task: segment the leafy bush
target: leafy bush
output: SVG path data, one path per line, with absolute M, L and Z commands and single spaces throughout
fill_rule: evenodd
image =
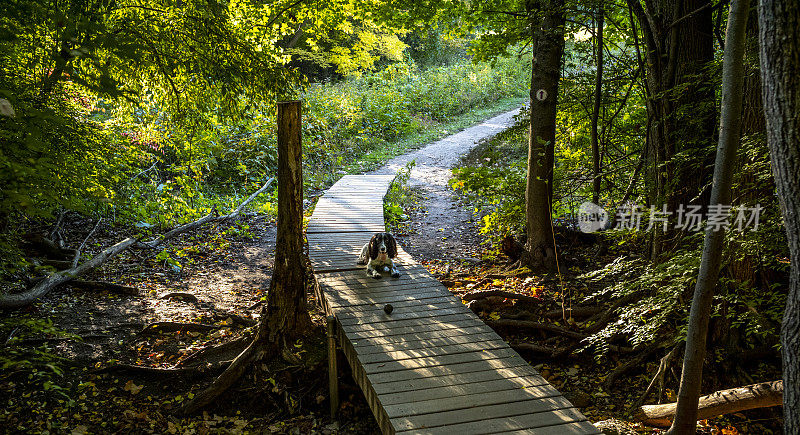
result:
M 397 232 L 403 222 L 408 220 L 406 210 L 417 200 L 407 184 L 416 161 L 412 160 L 397 172 L 397 175 L 384 198 L 384 218 L 388 229 L 393 232 Z
M 482 216 L 481 233 L 488 236 L 491 241 L 498 241 L 507 235 L 522 234 L 525 222 L 525 180 L 527 169 L 526 151 L 527 145 L 527 118 L 524 114 L 518 117 L 518 122 L 512 127 L 476 147 L 465 160 L 462 166 L 453 170 L 454 177 L 449 182 L 452 188 L 456 189 L 469 198 L 470 202 L 476 205 L 476 213 Z

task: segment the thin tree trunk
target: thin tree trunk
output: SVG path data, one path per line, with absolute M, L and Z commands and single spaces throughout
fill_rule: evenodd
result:
M 784 391 L 784 434 L 800 434 L 800 115 L 800 23 L 800 2 L 796 0 L 761 0 L 759 6 L 760 58 L 763 100 L 767 127 L 767 140 L 770 150 L 771 162 L 787 235 L 790 254 L 790 285 L 781 330 Z
M 668 434 L 674 435 L 695 433 L 706 346 L 713 294 L 718 279 L 725 233 L 723 228 L 707 227 L 700 269 L 690 313 L 685 352 L 675 418 Z M 745 46 L 745 36 L 749 5 L 749 0 L 733 0 L 730 8 L 723 62 L 723 72 L 720 132 L 710 204 L 728 206 L 731 202 L 731 188 L 736 158 L 736 151 L 740 137 L 744 71 L 743 59 Z
M 600 109 L 602 99 L 603 59 L 604 50 L 603 45 L 604 6 L 601 0 L 597 13 L 596 23 L 597 27 L 596 34 L 596 69 L 595 84 L 594 101 L 591 125 L 591 140 L 593 164 L 593 202 L 598 205 L 601 185 L 600 151 L 598 132 L 598 125 Z
M 551 211 L 557 97 L 561 63 L 564 50 L 564 27 L 563 0 L 550 0 L 539 4 L 540 8 L 534 10 L 531 2 L 526 3 L 532 29 L 534 58 L 532 62 L 531 85 L 531 118 L 529 132 L 528 172 L 526 183 L 526 218 L 528 239 L 522 262 L 536 268 L 546 267 L 551 268 L 555 267 L 555 249 L 553 237 Z

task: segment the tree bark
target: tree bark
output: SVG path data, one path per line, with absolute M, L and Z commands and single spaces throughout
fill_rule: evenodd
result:
M 680 384 L 675 419 L 667 434 L 695 434 L 704 360 L 706 351 L 706 341 L 714 291 L 719 274 L 725 230 L 709 226 L 706 231 L 700 268 L 690 312 L 682 374 Z M 741 127 L 744 69 L 743 61 L 745 46 L 746 23 L 748 18 L 749 0 L 733 0 L 730 7 L 723 62 L 723 72 L 720 132 L 710 204 L 727 206 L 731 205 L 731 188 Z
M 746 410 L 780 405 L 783 394 L 783 381 L 774 381 L 719 391 L 700 398 L 697 415 L 698 419 L 705 419 Z M 641 406 L 634 415 L 634 419 L 650 426 L 658 426 L 665 427 L 670 425 L 670 421 L 676 412 L 676 403 Z
M 595 39 L 596 43 L 596 67 L 595 84 L 594 101 L 591 126 L 591 141 L 593 165 L 593 203 L 598 204 L 601 186 L 600 165 L 600 149 L 598 131 L 599 116 L 602 99 L 603 61 L 604 47 L 603 38 L 604 16 L 604 3 L 601 1 L 598 8 L 596 19 L 597 30 Z
M 767 140 L 770 151 L 771 161 L 790 251 L 790 285 L 781 329 L 784 393 L 784 434 L 800 434 L 800 115 L 800 23 L 800 5 L 798 0 L 761 0 L 759 4 L 759 20 L 760 58 L 763 100 L 767 129 Z
M 261 311 L 269 324 L 269 341 L 275 341 L 276 337 L 281 336 L 291 341 L 302 334 L 310 327 L 311 323 L 307 308 L 307 301 L 305 288 L 306 270 L 306 263 L 303 252 L 304 243 L 302 226 L 303 218 L 302 144 L 301 131 L 301 105 L 300 101 L 278 103 L 278 172 L 284 176 L 278 186 L 278 215 L 275 266 L 268 294 L 267 306 Z M 265 327 L 262 322 L 261 328 Z
M 552 217 L 551 210 L 557 99 L 561 65 L 564 49 L 564 7 L 563 0 L 548 0 L 537 3 L 538 9 L 534 9 L 534 2 L 525 2 L 532 29 L 532 45 L 534 54 L 531 77 L 530 104 L 531 116 L 529 132 L 528 172 L 526 182 L 526 219 L 528 240 L 522 258 L 523 262 L 534 268 L 554 268 L 556 255 L 552 227 Z
M 678 204 L 706 204 L 708 195 L 700 196 L 701 189 L 710 179 L 711 151 L 715 129 L 715 102 L 714 85 L 707 68 L 713 61 L 712 9 L 706 0 L 628 0 L 628 4 L 643 32 L 645 52 L 648 115 L 653 119 L 648 132 L 649 137 L 647 178 L 650 203 L 659 206 L 665 203 L 670 211 L 677 210 Z M 653 234 L 651 257 L 655 261 L 664 249 L 664 240 L 673 238 L 657 230 Z
M 237 381 L 253 363 L 274 355 L 290 346 L 309 329 L 311 322 L 307 309 L 307 301 L 305 288 L 306 264 L 303 252 L 303 234 L 302 230 L 303 204 L 301 113 L 301 101 L 278 102 L 277 118 L 278 183 L 278 209 L 275 265 L 268 293 L 266 306 L 262 307 L 261 314 L 253 341 L 237 356 L 226 370 L 207 388 L 199 393 L 179 410 L 182 415 L 195 412 L 211 403 Z

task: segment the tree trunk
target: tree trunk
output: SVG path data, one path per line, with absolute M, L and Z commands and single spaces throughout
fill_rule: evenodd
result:
M 759 6 L 760 59 L 764 110 L 767 127 L 767 141 L 769 145 L 772 167 L 786 230 L 790 254 L 790 286 L 781 331 L 784 391 L 784 434 L 800 434 L 800 175 L 800 80 L 800 5 L 798 0 L 761 0 Z
M 700 196 L 701 189 L 710 179 L 711 153 L 716 121 L 714 85 L 707 68 L 713 61 L 712 9 L 709 2 L 702 0 L 628 0 L 628 4 L 643 32 L 645 47 L 646 80 L 648 92 L 647 112 L 652 119 L 649 137 L 647 178 L 650 203 L 659 207 L 666 203 L 667 209 L 674 212 L 679 204 L 706 204 L 708 195 Z M 673 237 L 656 229 L 653 234 L 651 258 L 655 260 L 665 248 L 664 241 Z
M 719 274 L 725 230 L 709 226 L 706 231 L 701 264 L 690 313 L 686 345 L 675 419 L 668 434 L 695 434 L 698 402 L 702 383 L 702 375 L 713 295 Z M 727 206 L 731 205 L 731 188 L 736 159 L 736 151 L 740 137 L 743 90 L 745 36 L 749 5 L 749 0 L 733 0 L 730 8 L 723 61 L 723 72 L 720 132 L 710 204 Z
M 532 2 L 527 2 L 526 6 L 532 28 L 532 45 L 534 54 L 531 77 L 531 112 L 529 133 L 528 173 L 526 183 L 526 219 L 528 236 L 523 262 L 535 268 L 547 267 L 551 269 L 555 267 L 555 249 L 552 228 L 551 206 L 552 202 L 552 185 L 556 124 L 556 108 L 560 70 L 564 49 L 564 27 L 563 0 L 550 0 L 539 3 L 539 9 L 534 10 Z
M 591 141 L 593 165 L 593 203 L 598 204 L 599 200 L 601 184 L 600 168 L 601 164 L 600 157 L 600 151 L 598 132 L 598 125 L 600 109 L 602 98 L 603 62 L 604 47 L 603 42 L 604 12 L 604 6 L 601 0 L 597 13 L 596 23 L 597 27 L 596 34 L 596 69 L 595 84 L 594 101 L 591 126 Z
M 278 185 L 278 211 L 275 266 L 268 294 L 268 303 L 262 311 L 262 317 L 266 317 L 269 331 L 261 337 L 272 342 L 279 336 L 290 342 L 305 332 L 311 324 L 307 309 L 307 301 L 305 288 L 306 264 L 303 252 L 303 188 L 301 158 L 302 151 L 301 128 L 301 101 L 278 103 L 278 172 L 283 176 Z M 259 329 L 267 327 L 263 321 Z
M 718 391 L 700 398 L 698 408 L 698 419 L 705 419 L 746 410 L 780 405 L 783 393 L 783 386 L 782 381 L 774 381 Z M 676 411 L 676 403 L 655 405 L 646 405 L 639 408 L 634 415 L 634 419 L 650 426 L 669 426 L 670 422 Z
M 227 369 L 207 388 L 199 393 L 178 411 L 183 414 L 193 413 L 209 404 L 236 382 L 253 363 L 274 355 L 292 345 L 312 324 L 308 313 L 305 286 L 306 264 L 303 254 L 302 211 L 303 188 L 301 160 L 301 101 L 278 102 L 277 120 L 278 124 L 278 209 L 275 265 L 268 294 L 267 304 L 262 309 L 254 340 L 233 361 Z

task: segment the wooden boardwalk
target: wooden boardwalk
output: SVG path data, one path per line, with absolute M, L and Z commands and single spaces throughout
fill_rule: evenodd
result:
M 599 434 L 598 430 L 534 369 L 420 265 L 399 247 L 398 263 L 402 276 L 394 280 L 386 274 L 380 281 L 369 277 L 355 261 L 362 247 L 375 232 L 384 231 L 383 198 L 394 175 L 343 176 L 319 201 L 306 229 L 310 258 L 318 283 L 317 296 L 327 313 L 336 317 L 338 341 L 383 432 L 388 434 L 399 433 L 431 434 L 450 433 L 461 435 L 515 432 L 533 434 Z M 389 316 L 382 309 L 389 302 L 395 308 Z

